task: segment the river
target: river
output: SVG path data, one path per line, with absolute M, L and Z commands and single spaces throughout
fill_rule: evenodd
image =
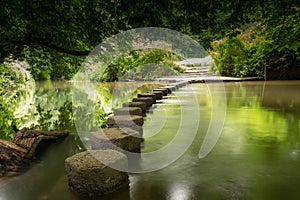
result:
M 129 175 L 131 185 L 100 199 L 141 199 L 145 200 L 156 199 L 182 200 L 190 199 L 297 199 L 300 194 L 299 188 L 300 182 L 300 81 L 279 81 L 259 82 L 253 81 L 251 82 L 232 82 L 224 83 L 226 95 L 226 115 L 220 138 L 214 148 L 205 158 L 199 159 L 198 154 L 211 121 L 212 101 L 211 94 L 215 91 L 209 91 L 206 84 L 193 84 L 188 87 L 183 87 L 158 103 L 152 111 L 145 116 L 144 133 L 145 139 L 142 152 L 148 152 L 162 148 L 176 135 L 182 113 L 181 102 L 177 101 L 178 97 L 189 97 L 192 91 L 196 96 L 198 106 L 199 104 L 200 118 L 197 134 L 190 146 L 178 160 L 164 168 L 153 172 Z M 41 147 L 34 161 L 28 170 L 18 176 L 0 180 L 0 199 L 18 200 L 22 199 L 80 199 L 75 194 L 69 191 L 64 167 L 64 159 L 69 156 L 84 149 L 74 129 L 72 134 L 64 139 L 55 141 Z M 42 98 L 41 102 L 45 101 L 43 105 L 47 105 L 47 99 L 60 107 L 67 98 L 69 86 L 57 84 L 51 85 L 38 85 L 34 97 L 35 101 Z M 194 114 L 192 109 L 189 116 L 185 116 L 187 121 L 194 121 Z M 187 126 L 185 139 L 191 138 L 190 131 Z M 163 127 L 156 127 L 161 125 L 162 115 L 166 121 Z M 99 90 L 100 95 L 105 91 L 109 100 L 109 94 L 108 90 Z M 154 136 L 153 133 L 156 128 L 160 130 Z

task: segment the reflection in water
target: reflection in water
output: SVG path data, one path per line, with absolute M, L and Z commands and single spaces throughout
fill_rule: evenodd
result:
M 73 199 L 78 197 L 69 191 L 65 174 L 64 160 L 69 156 L 81 151 L 85 148 L 78 136 L 75 132 L 74 125 L 70 123 L 70 118 L 72 121 L 72 107 L 66 106 L 72 104 L 72 83 L 64 82 L 45 82 L 36 84 L 36 90 L 25 92 L 24 95 L 19 97 L 16 108 L 15 114 L 22 122 L 21 126 L 30 126 L 32 123 L 40 127 L 38 128 L 64 128 L 71 129 L 73 133 L 66 138 L 55 141 L 49 141 L 49 143 L 42 143 L 37 150 L 38 153 L 29 169 L 21 175 L 9 178 L 0 179 L 0 199 L 8 199 L 12 200 L 27 199 Z M 137 93 L 143 93 L 157 87 L 156 83 L 149 84 L 141 83 L 125 83 L 121 86 L 115 88 L 116 83 L 100 83 L 96 91 L 98 99 L 93 99 L 84 92 L 81 96 L 90 102 L 85 104 L 85 111 L 99 109 L 100 114 L 104 113 L 107 117 L 114 107 L 120 107 L 124 101 L 128 101 L 135 97 Z M 120 195 L 124 199 L 129 195 L 128 187 L 123 189 Z M 96 123 L 102 123 L 106 120 L 99 115 L 95 116 L 100 120 Z M 114 104 L 111 104 L 113 90 L 116 94 L 114 97 Z M 111 199 L 108 195 L 107 199 Z
M 66 128 L 75 130 L 73 115 L 79 117 L 80 117 L 77 121 L 81 127 L 88 127 L 88 129 L 97 129 L 100 127 L 105 126 L 105 120 L 112 112 L 114 108 L 121 107 L 123 102 L 129 101 L 137 95 L 137 93 L 142 93 L 159 86 L 157 83 L 148 83 L 144 82 L 136 83 L 121 83 L 75 84 L 81 86 L 74 89 L 74 83 L 59 81 L 61 82 L 41 82 L 36 84 L 36 89 L 32 88 L 19 97 L 17 104 L 18 105 L 15 111 L 15 116 L 22 122 L 21 127 L 37 126 L 42 129 L 64 129 Z M 79 113 L 72 113 L 72 105 L 73 107 L 73 111 L 83 111 Z M 72 96 L 72 94 L 78 97 L 76 102 Z
M 157 199 L 252 199 L 295 199 L 299 198 L 300 172 L 300 81 L 277 81 L 275 82 L 259 82 L 225 83 L 227 99 L 227 110 L 226 119 L 221 137 L 212 152 L 205 158 L 200 160 L 197 156 L 207 130 L 211 117 L 212 101 L 205 84 L 194 84 L 193 87 L 196 92 L 201 115 L 198 133 L 193 143 L 181 158 L 166 168 L 154 172 L 142 174 L 130 174 L 130 188 L 124 188 L 110 195 L 101 198 L 106 199 L 142 199 L 146 200 Z M 30 169 L 20 176 L 0 180 L 0 199 L 78 199 L 68 190 L 63 163 L 64 158 L 80 150 L 81 144 L 76 133 L 64 140 L 58 141 L 49 146 L 40 153 Z M 145 117 L 144 133 L 145 137 L 143 152 L 152 151 L 161 148 L 173 138 L 179 125 L 180 119 L 180 112 L 175 111 L 179 103 L 171 94 L 170 99 L 157 104 L 155 109 Z M 34 95 L 42 95 L 45 102 L 52 109 L 54 105 L 63 105 L 63 99 L 69 99 L 68 95 L 58 88 L 54 87 L 48 89 L 50 97 L 47 97 L 47 90 L 41 86 Z M 110 105 L 112 86 L 99 87 L 99 93 L 103 104 Z M 175 95 L 189 95 L 187 88 L 182 88 Z M 119 89 L 119 94 L 125 98 L 126 89 Z M 43 102 L 39 97 L 35 96 L 35 101 Z M 193 119 L 193 110 L 187 118 Z M 157 134 L 153 134 L 162 127 L 164 128 Z M 186 137 L 190 137 L 188 127 Z
M 176 162 L 164 169 L 148 174 L 143 174 L 131 180 L 132 189 L 131 198 L 136 199 L 144 198 L 144 194 L 149 194 L 150 198 L 145 199 L 173 199 L 172 194 L 188 194 L 190 199 L 275 199 L 288 198 L 293 199 L 297 198 L 300 184 L 300 164 L 299 153 L 300 131 L 299 127 L 300 123 L 300 97 L 300 81 L 294 82 L 259 82 L 225 83 L 227 98 L 227 108 L 226 121 L 219 141 L 209 156 L 201 160 L 197 159 L 197 153 L 205 135 L 210 121 L 211 99 L 205 85 L 197 84 L 192 86 L 197 88 L 198 102 L 201 107 L 201 120 L 197 137 L 186 153 Z M 151 121 L 146 121 L 144 132 L 146 135 L 152 131 L 151 125 L 155 125 L 162 109 L 167 116 L 173 116 L 165 123 L 167 124 L 161 132 L 163 134 L 157 134 L 150 138 L 146 138 L 144 152 L 159 148 L 170 139 L 170 135 L 175 134 L 169 123 L 172 122 L 175 128 L 181 118 L 169 109 L 170 104 L 162 103 L 158 105 L 151 116 Z M 148 185 L 152 187 L 144 187 L 140 185 Z M 191 121 L 194 116 L 191 112 Z M 179 120 L 173 120 L 176 116 Z
M 187 200 L 191 199 L 191 197 L 189 189 L 186 185 L 179 185 L 175 183 L 173 184 L 175 185 L 170 185 L 170 190 L 168 195 L 167 193 L 167 198 L 171 200 Z

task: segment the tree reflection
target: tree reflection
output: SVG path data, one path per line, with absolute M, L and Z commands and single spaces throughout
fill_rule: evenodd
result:
M 96 130 L 102 127 L 106 127 L 106 120 L 110 114 L 111 115 L 114 108 L 121 107 L 123 102 L 130 101 L 139 93 L 143 93 L 159 86 L 157 83 L 124 83 L 104 83 L 96 84 L 93 89 L 94 93 L 87 92 L 87 85 L 81 85 L 83 86 L 74 88 L 72 83 L 68 82 L 58 81 L 56 82 L 47 82 L 37 83 L 35 89 L 31 88 L 17 99 L 17 105 L 15 111 L 15 115 L 21 123 L 20 128 L 27 127 L 46 130 L 55 129 L 65 129 L 74 130 L 79 127 L 83 127 L 88 128 L 85 130 Z M 72 94 L 81 100 L 79 101 L 74 101 Z M 79 123 L 76 128 L 75 125 L 74 120 Z

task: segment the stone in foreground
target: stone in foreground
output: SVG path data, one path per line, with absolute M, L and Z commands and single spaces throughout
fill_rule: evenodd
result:
M 91 151 L 86 151 L 73 155 L 75 156 L 70 157 L 65 160 L 65 165 L 67 173 L 69 187 L 74 191 L 81 195 L 88 196 L 97 196 L 110 193 L 115 191 L 125 184 L 128 184 L 128 174 L 122 171 L 126 171 L 128 167 L 128 163 L 127 158 L 123 153 L 113 150 L 89 150 Z M 105 163 L 109 163 L 109 166 L 113 166 L 115 168 L 108 167 Z M 121 172 L 113 168 L 122 169 Z M 101 160 L 102 162 L 98 161 Z
M 128 128 L 107 128 L 92 133 L 91 138 L 91 148 L 94 149 L 114 149 L 119 150 L 118 147 L 122 150 L 133 152 L 140 152 L 141 142 L 143 141 L 139 133 L 139 132 L 133 130 Z

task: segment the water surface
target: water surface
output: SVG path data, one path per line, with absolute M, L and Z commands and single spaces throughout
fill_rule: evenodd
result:
M 218 142 L 210 154 L 202 160 L 197 157 L 211 118 L 212 102 L 210 92 L 205 84 L 191 84 L 192 89 L 196 94 L 201 116 L 197 135 L 192 144 L 179 160 L 163 169 L 153 172 L 141 174 L 130 174 L 130 187 L 125 187 L 115 193 L 103 197 L 102 199 L 168 199 L 172 200 L 181 199 L 296 199 L 300 196 L 300 175 L 300 81 L 273 81 L 269 82 L 251 82 L 225 83 L 227 106 L 226 116 L 224 126 Z M 68 137 L 53 143 L 38 154 L 36 159 L 29 170 L 20 176 L 0 180 L 0 199 L 78 199 L 78 197 L 68 190 L 63 161 L 68 156 L 80 151 L 81 145 L 75 132 Z M 145 140 L 142 152 L 147 152 L 160 149 L 175 137 L 181 118 L 180 104 L 176 96 L 191 96 L 191 88 L 185 87 L 176 92 L 167 99 L 162 100 L 145 118 L 144 132 Z M 166 118 L 165 125 L 161 130 L 161 121 L 164 114 Z M 186 137 L 190 137 L 188 128 L 186 128 Z M 193 121 L 193 111 L 191 111 L 190 120 Z M 158 129 L 158 133 L 153 135 Z

